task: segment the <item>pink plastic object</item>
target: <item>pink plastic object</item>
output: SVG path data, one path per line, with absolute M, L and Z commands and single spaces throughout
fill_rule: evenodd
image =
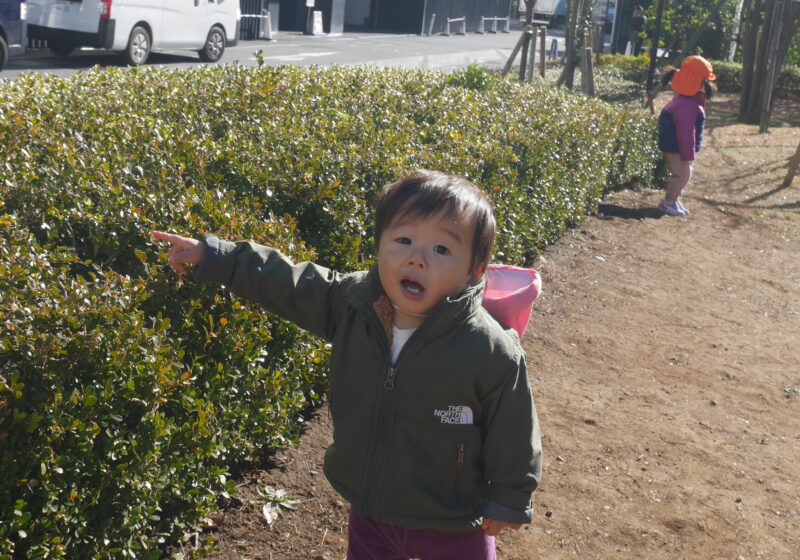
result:
M 487 269 L 486 275 L 487 281 L 483 299 L 483 306 L 493 316 L 516 331 L 521 339 L 529 320 L 533 304 L 541 291 L 541 280 L 537 271 L 508 265 L 490 264 Z

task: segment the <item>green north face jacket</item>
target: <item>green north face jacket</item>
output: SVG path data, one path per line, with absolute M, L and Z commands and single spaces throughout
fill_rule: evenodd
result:
M 368 271 L 343 275 L 310 263 L 294 264 L 276 250 L 250 243 L 230 243 L 207 235 L 205 259 L 195 272 L 196 279 L 218 283 L 331 342 L 330 407 L 334 425 L 333 442 L 326 450 L 323 469 L 332 486 L 363 515 L 380 522 L 416 529 L 465 530 L 479 527 L 483 516 L 513 523 L 531 522 L 531 494 L 540 481 L 542 456 L 539 427 L 525 366 L 525 356 L 514 333 L 497 322 L 481 307 L 483 283 L 470 288 L 458 297 L 444 300 L 424 321 L 403 347 L 394 367 L 390 364 L 392 306 L 382 290 L 376 266 Z

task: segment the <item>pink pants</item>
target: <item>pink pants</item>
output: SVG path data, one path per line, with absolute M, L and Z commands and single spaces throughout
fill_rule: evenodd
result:
M 451 532 L 421 529 L 408 529 L 393 525 L 379 523 L 362 516 L 351 507 L 349 518 L 347 560 L 496 560 L 495 549 L 495 539 L 480 529 L 461 532 Z

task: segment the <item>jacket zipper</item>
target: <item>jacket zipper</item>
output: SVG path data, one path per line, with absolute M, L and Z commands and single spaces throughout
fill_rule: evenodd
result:
M 462 498 L 462 491 L 464 472 L 465 450 L 465 443 L 461 442 L 457 444 L 457 459 L 456 463 L 457 469 L 455 480 L 455 498 L 460 502 Z
M 380 402 L 376 402 L 376 412 L 372 419 L 374 424 L 372 433 L 368 442 L 368 458 L 364 476 L 364 483 L 362 490 L 364 494 L 362 505 L 365 515 L 371 515 L 376 501 L 374 497 L 377 489 L 377 485 L 374 480 L 375 474 L 378 470 L 379 458 L 383 453 L 381 446 L 378 442 L 385 432 L 386 416 L 386 411 L 389 401 L 389 389 L 393 388 L 396 369 L 389 364 L 389 372 L 383 386 L 388 390 L 381 392 L 379 396 Z M 368 318 L 378 332 L 383 332 L 383 327 L 377 320 L 373 319 L 369 309 L 360 304 L 354 303 Z M 379 341 L 387 357 L 390 355 L 390 349 L 385 339 L 380 337 Z
M 377 407 L 379 411 L 376 420 L 376 432 L 377 440 L 372 445 L 372 455 L 366 475 L 368 486 L 366 494 L 366 514 L 380 511 L 379 502 L 379 491 L 380 485 L 376 479 L 380 477 L 376 474 L 382 471 L 390 445 L 388 441 L 389 437 L 390 412 L 392 392 L 397 369 L 390 365 L 387 375 L 383 385 L 385 390 L 381 395 Z M 380 443 L 385 440 L 385 445 Z
M 389 362 L 389 367 L 384 384 L 384 392 L 379 406 L 382 412 L 378 419 L 378 434 L 382 434 L 387 442 L 385 446 L 375 445 L 374 461 L 370 462 L 370 468 L 366 476 L 374 481 L 368 493 L 368 507 L 380 512 L 380 486 L 375 479 L 378 475 L 373 473 L 384 472 L 391 446 L 390 433 L 391 414 L 390 409 L 393 401 L 392 392 L 394 388 L 398 369 Z M 415 331 L 401 350 L 395 364 L 399 364 L 402 358 L 407 352 L 410 343 L 418 337 Z
M 380 511 L 380 503 L 378 477 L 377 473 L 383 471 L 388 457 L 388 453 L 391 445 L 389 441 L 390 419 L 390 411 L 395 380 L 398 370 L 392 365 L 388 359 L 390 365 L 383 385 L 385 392 L 381 395 L 380 402 L 376 403 L 379 411 L 376 421 L 376 429 L 375 433 L 379 439 L 384 438 L 387 442 L 385 446 L 377 442 L 369 443 L 371 457 L 365 475 L 365 481 L 367 485 L 365 494 L 366 498 L 365 513 L 369 514 Z M 415 337 L 416 331 L 401 351 L 397 360 L 397 364 L 406 352 L 408 345 Z M 384 342 L 383 347 L 388 358 L 390 354 L 390 347 Z M 378 323 L 376 327 L 382 327 Z
M 394 387 L 394 381 L 397 371 L 395 367 L 390 367 L 387 376 L 386 380 L 384 384 L 385 389 L 388 391 L 392 390 Z

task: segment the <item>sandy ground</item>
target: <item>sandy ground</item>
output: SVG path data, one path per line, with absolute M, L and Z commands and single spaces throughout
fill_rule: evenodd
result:
M 666 559 L 795 560 L 800 546 L 800 176 L 788 188 L 780 189 L 788 160 L 800 141 L 798 104 L 781 103 L 772 133 L 759 136 L 756 127 L 734 124 L 736 99 L 724 98 L 710 104 L 706 141 L 684 201 L 691 211 L 689 218 L 664 217 L 655 208 L 661 193 L 624 191 L 610 195 L 594 215 L 547 250 L 535 263 L 545 285 L 523 342 L 544 436 L 545 464 L 542 484 L 535 494 L 536 517 L 532 525 L 498 538 L 498 558 L 503 560 L 582 559 Z M 332 491 L 322 475 L 321 460 L 332 430 L 324 407 L 310 417 L 300 446 L 277 453 L 263 470 L 248 471 L 239 481 L 240 491 L 208 531 L 220 544 L 211 559 L 340 560 L 345 557 L 347 505 Z M 269 524 L 262 513 L 265 500 L 256 491 L 269 485 L 298 501 Z

